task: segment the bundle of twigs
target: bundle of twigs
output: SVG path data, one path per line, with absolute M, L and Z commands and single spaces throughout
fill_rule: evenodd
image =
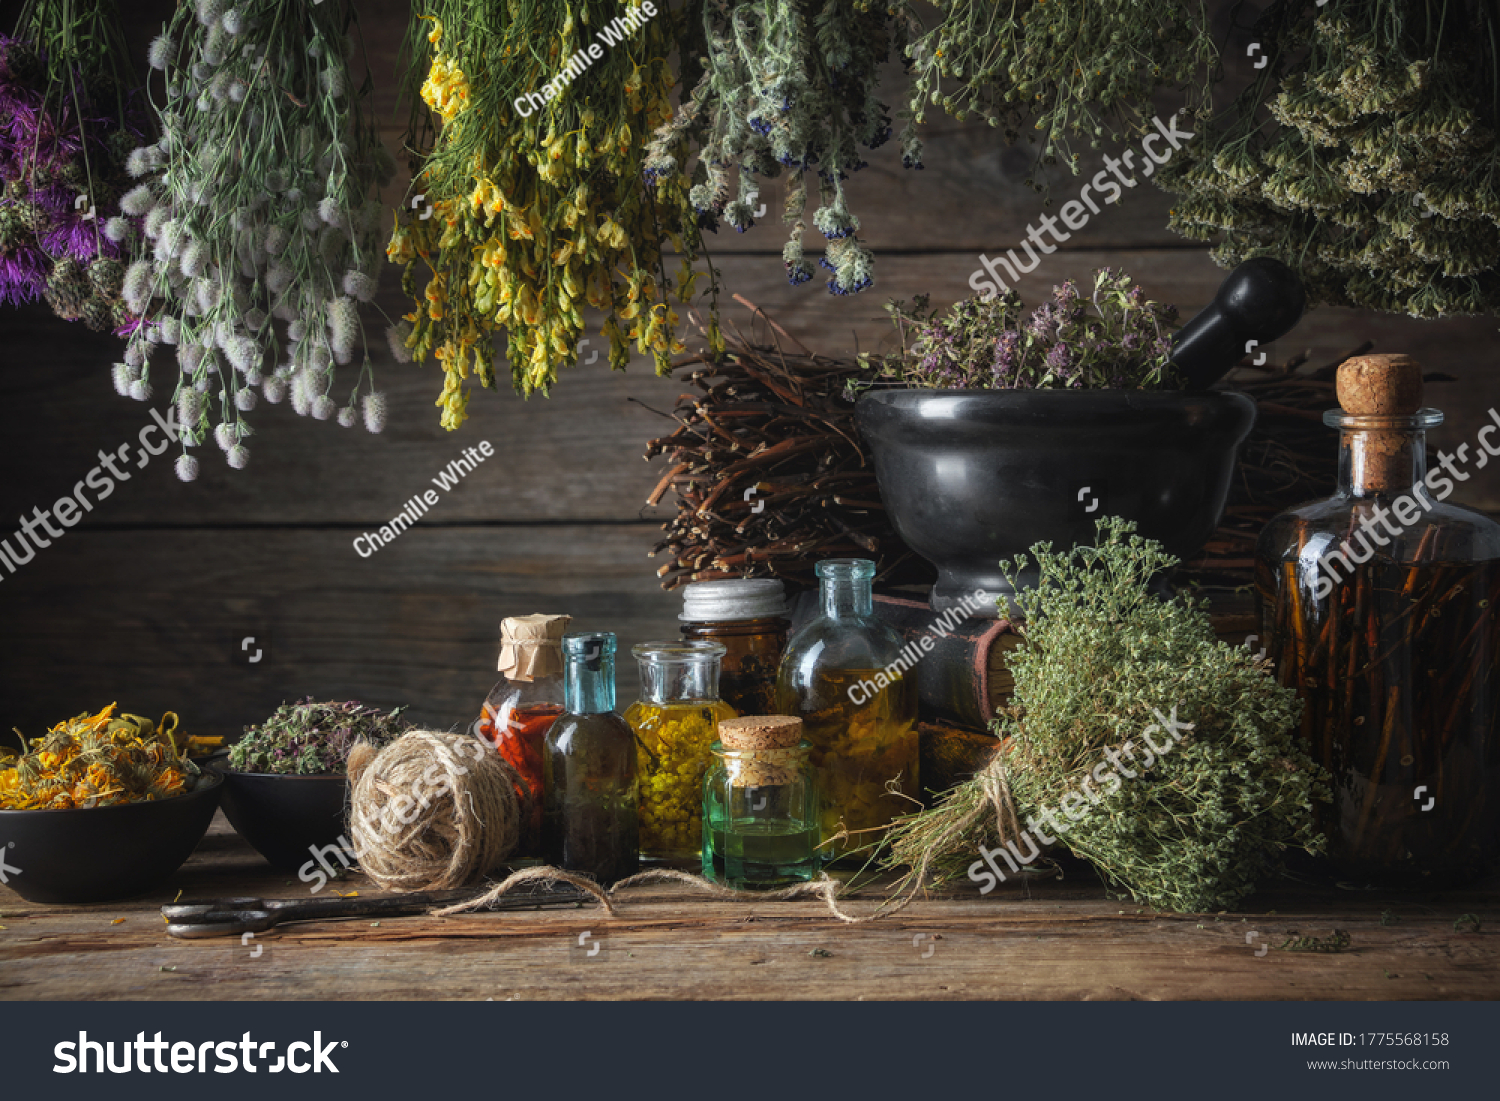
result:
M 1259 412 L 1254 428 L 1242 448 L 1224 515 L 1198 559 L 1184 564 L 1180 572 L 1208 584 L 1247 585 L 1253 582 L 1255 544 L 1264 525 L 1285 509 L 1330 495 L 1335 489 L 1338 463 L 1338 436 L 1323 424 L 1324 411 L 1338 407 L 1334 378 L 1339 364 L 1374 347 L 1368 341 L 1321 366 L 1308 368 L 1309 354 L 1302 352 L 1280 365 L 1243 362 L 1227 384 L 1256 400 Z M 1429 373 L 1425 381 L 1451 381 L 1451 376 Z
M 781 340 L 754 342 L 735 332 L 727 333 L 727 355 L 697 354 L 676 361 L 673 369 L 698 391 L 682 395 L 672 413 L 677 430 L 648 444 L 646 458 L 665 454 L 671 463 L 647 501 L 655 507 L 671 489 L 678 495 L 678 514 L 662 526 L 665 536 L 652 552 L 670 557 L 657 571 L 666 590 L 694 581 L 750 577 L 778 577 L 793 586 L 815 587 L 814 564 L 825 557 L 861 557 L 876 561 L 878 584 L 930 580 L 930 569 L 897 538 L 881 502 L 872 462 L 854 423 L 854 402 L 844 395 L 848 380 L 869 376 L 857 360 L 815 355 L 769 320 Z

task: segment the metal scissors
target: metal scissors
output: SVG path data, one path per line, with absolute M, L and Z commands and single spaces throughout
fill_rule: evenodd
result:
M 164 905 L 161 912 L 168 922 L 167 933 L 174 937 L 192 939 L 258 933 L 287 922 L 345 919 L 372 916 L 396 916 L 422 913 L 433 906 L 461 902 L 483 893 L 472 888 L 377 897 L 334 897 L 319 899 L 270 899 L 238 897 L 186 901 Z M 522 889 L 504 895 L 485 909 L 493 911 L 572 906 L 590 897 L 572 888 L 527 891 Z

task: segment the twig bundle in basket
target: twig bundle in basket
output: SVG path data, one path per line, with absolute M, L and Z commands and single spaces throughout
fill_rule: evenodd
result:
M 680 425 L 669 435 L 650 442 L 645 457 L 667 454 L 670 465 L 647 501 L 653 507 L 672 489 L 678 496 L 678 515 L 662 526 L 665 536 L 651 555 L 666 554 L 670 560 L 657 571 L 666 590 L 691 581 L 749 577 L 778 577 L 795 586 L 815 587 L 813 568 L 818 559 L 843 556 L 869 558 L 877 563 L 877 580 L 890 584 L 928 578 L 927 567 L 895 536 L 882 505 L 872 463 L 854 424 L 854 403 L 845 396 L 846 381 L 868 375 L 858 361 L 817 355 L 798 345 L 795 352 L 776 344 L 753 343 L 737 333 L 728 338 L 728 354 L 717 359 L 706 353 L 680 359 L 673 368 L 698 391 L 681 396 L 671 415 Z

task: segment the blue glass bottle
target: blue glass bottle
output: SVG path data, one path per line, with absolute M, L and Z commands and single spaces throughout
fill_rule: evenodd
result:
M 638 871 L 638 789 L 636 751 L 632 729 L 614 709 L 616 636 L 611 633 L 569 633 L 563 637 L 565 713 L 555 720 L 547 734 L 543 756 L 544 772 L 543 852 L 548 864 L 590 876 L 607 886 Z

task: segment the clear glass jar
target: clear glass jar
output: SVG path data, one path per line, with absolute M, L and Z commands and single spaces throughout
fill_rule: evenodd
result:
M 726 648 L 719 680 L 720 698 L 742 715 L 765 715 L 775 711 L 776 676 L 789 632 L 783 582 L 772 579 L 741 579 L 692 583 L 683 588 L 682 634 L 687 638 L 721 642 Z
M 561 641 L 571 618 L 565 615 L 538 615 L 505 618 L 501 625 L 502 645 L 498 667 L 504 676 L 491 691 L 482 708 L 476 728 L 516 770 L 524 786 L 518 793 L 522 798 L 521 838 L 514 856 L 520 860 L 540 858 L 542 809 L 544 786 L 544 739 L 553 722 L 564 712 L 563 654 Z
M 545 738 L 544 773 L 543 856 L 549 864 L 591 876 L 608 885 L 637 872 L 639 865 L 638 777 L 634 737 L 629 725 L 615 710 L 614 659 L 617 638 L 611 633 L 573 633 L 562 638 L 565 666 L 565 713 L 554 721 Z
M 710 760 L 718 721 L 735 717 L 735 711 L 717 697 L 720 663 L 727 649 L 714 641 L 668 641 L 644 642 L 631 649 L 639 664 L 642 698 L 627 709 L 624 717 L 634 732 L 640 779 L 640 842 L 642 855 L 665 860 L 697 860 L 701 850 L 701 785 Z
M 885 825 L 916 808 L 920 793 L 918 770 L 917 697 L 915 681 L 902 675 L 911 660 L 903 655 L 904 640 L 894 629 L 874 617 L 872 587 L 875 563 L 861 559 L 832 559 L 816 564 L 821 586 L 822 613 L 791 636 L 779 669 L 776 712 L 802 718 L 817 775 L 824 843 L 845 829 L 853 836 L 822 848 L 828 860 L 879 841 Z
M 703 876 L 736 889 L 775 889 L 811 879 L 820 865 L 821 826 L 815 774 L 809 758 L 811 743 L 803 739 L 800 720 L 783 716 L 752 716 L 721 722 L 703 789 Z
M 1442 502 L 1465 471 L 1449 454 L 1433 472 L 1427 469 L 1424 431 L 1441 423 L 1441 412 L 1424 408 L 1409 414 L 1356 415 L 1332 409 L 1323 420 L 1341 432 L 1339 482 L 1335 496 L 1285 512 L 1267 524 L 1257 548 L 1257 590 L 1262 637 L 1283 684 L 1296 688 L 1304 703 L 1301 732 L 1311 755 L 1331 773 L 1333 803 L 1317 807 L 1329 848 L 1318 869 L 1347 886 L 1400 889 L 1445 887 L 1477 878 L 1500 851 L 1500 616 L 1500 526 L 1477 512 Z

